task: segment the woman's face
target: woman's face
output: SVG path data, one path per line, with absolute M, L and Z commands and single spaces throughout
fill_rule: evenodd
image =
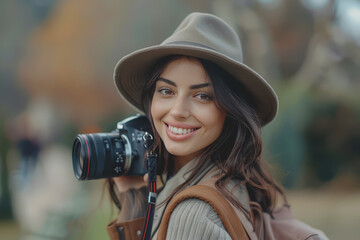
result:
M 168 152 L 175 156 L 174 160 L 175 170 L 177 170 L 187 163 L 218 138 L 222 130 L 226 116 L 225 112 L 216 106 L 214 92 L 208 75 L 199 61 L 195 59 L 183 57 L 175 60 L 171 62 L 167 65 L 157 81 L 151 107 L 151 114 L 157 131 L 163 141 Z

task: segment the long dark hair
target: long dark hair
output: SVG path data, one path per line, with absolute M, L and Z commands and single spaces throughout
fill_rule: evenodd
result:
M 214 142 L 204 149 L 201 155 L 189 177 L 184 183 L 176 188 L 166 201 L 170 199 L 179 191 L 190 183 L 211 163 L 215 163 L 223 172 L 222 176 L 216 183 L 217 189 L 231 202 L 238 208 L 244 209 L 240 203 L 225 186 L 232 179 L 237 179 L 240 184 L 245 184 L 249 194 L 250 199 L 259 203 L 265 212 L 272 212 L 276 203 L 276 197 L 279 193 L 286 202 L 285 194 L 282 188 L 272 177 L 266 169 L 262 157 L 261 122 L 252 105 L 252 96 L 248 94 L 245 87 L 236 79 L 217 65 L 207 60 L 198 58 L 188 57 L 191 59 L 196 59 L 200 61 L 209 76 L 213 86 L 217 106 L 226 111 L 226 118 L 222 132 L 218 138 Z M 183 56 L 169 56 L 158 61 L 153 70 L 149 80 L 144 87 L 142 102 L 145 112 L 151 123 L 154 131 L 154 150 L 158 152 L 159 158 L 159 173 L 166 171 L 172 171 L 171 156 L 166 150 L 162 141 L 156 131 L 153 122 L 150 111 L 152 99 L 155 89 L 156 82 L 159 77 L 168 63 Z

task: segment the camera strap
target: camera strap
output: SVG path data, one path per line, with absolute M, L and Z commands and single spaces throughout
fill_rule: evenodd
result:
M 157 195 L 156 190 L 156 176 L 157 168 L 156 170 L 157 158 L 157 154 L 151 153 L 151 152 L 147 154 L 148 175 L 149 193 L 148 197 L 147 214 L 145 220 L 142 238 L 142 240 L 150 240 L 151 238 L 151 234 L 153 222 L 155 208 Z

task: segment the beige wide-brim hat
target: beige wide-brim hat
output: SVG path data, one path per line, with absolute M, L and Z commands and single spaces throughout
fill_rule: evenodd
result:
M 195 12 L 188 15 L 180 24 L 173 34 L 159 45 L 144 48 L 133 52 L 123 57 L 116 65 L 114 75 L 115 83 L 119 91 L 123 98 L 140 111 L 144 112 L 144 108 L 141 103 L 143 87 L 150 77 L 152 69 L 158 60 L 166 56 L 173 55 L 183 55 L 206 59 L 218 65 L 228 72 L 244 86 L 251 96 L 251 103 L 259 117 L 261 121 L 262 126 L 268 123 L 275 117 L 278 107 L 278 99 L 276 94 L 272 88 L 260 75 L 243 63 L 243 58 L 241 44 L 236 32 L 225 22 L 221 19 L 211 14 Z

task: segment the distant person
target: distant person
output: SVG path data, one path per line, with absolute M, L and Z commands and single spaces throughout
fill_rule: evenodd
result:
M 22 176 L 24 180 L 28 180 L 29 174 L 31 174 L 30 172 L 34 170 L 38 161 L 38 157 L 40 150 L 40 146 L 38 142 L 33 138 L 23 137 L 18 140 L 17 144 L 17 148 L 19 152 L 20 156 L 20 169 Z

